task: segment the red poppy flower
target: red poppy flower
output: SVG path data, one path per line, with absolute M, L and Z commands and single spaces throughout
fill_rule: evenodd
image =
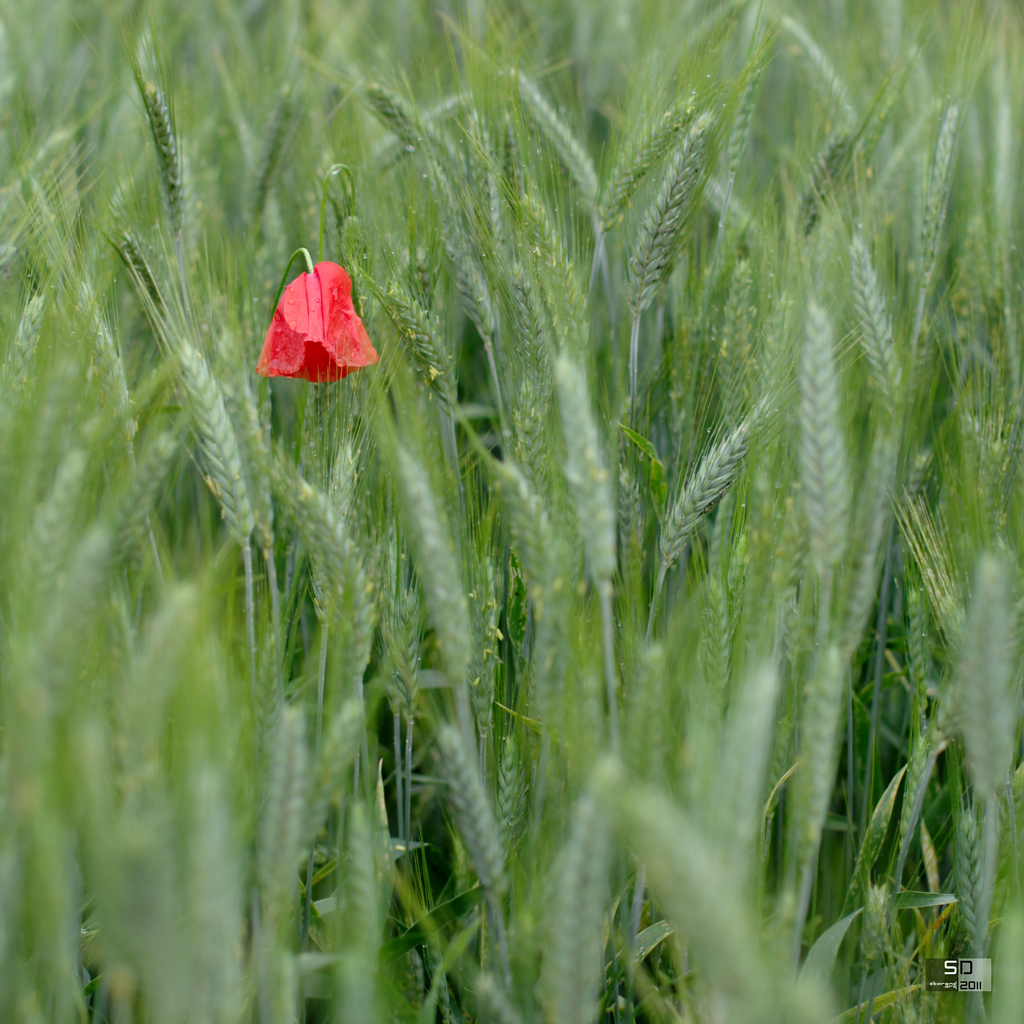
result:
M 319 262 L 311 273 L 303 273 L 284 289 L 268 330 L 257 368 L 259 375 L 299 378 L 314 382 L 337 381 L 355 370 L 378 361 L 378 356 L 352 303 L 350 276 L 341 266 L 332 262 Z

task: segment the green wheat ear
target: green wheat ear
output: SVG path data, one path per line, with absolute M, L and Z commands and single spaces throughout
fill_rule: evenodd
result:
M 518 82 L 520 97 L 527 112 L 537 128 L 550 142 L 563 164 L 574 180 L 580 192 L 580 197 L 586 209 L 592 209 L 596 203 L 599 187 L 598 176 L 592 161 L 583 144 L 541 92 L 534 82 L 521 71 L 513 72 Z
M 711 447 L 701 459 L 696 469 L 686 478 L 666 517 L 661 539 L 661 565 L 659 572 L 661 579 L 678 559 L 687 541 L 700 521 L 714 508 L 738 476 L 754 430 L 768 415 L 769 401 L 764 397 L 743 421 Z
M 840 415 L 839 384 L 833 353 L 833 332 L 828 314 L 813 300 L 808 307 L 800 372 L 800 465 L 805 509 L 811 537 L 811 548 L 818 572 L 823 575 L 837 565 L 845 549 L 849 494 L 846 452 Z
M 585 379 L 580 371 L 565 357 L 558 357 L 554 372 L 567 455 L 565 471 L 576 501 L 580 525 L 586 540 L 591 572 L 597 582 L 609 581 L 615 569 L 614 508 L 611 497 L 611 484 L 589 402 Z
M 448 528 L 442 519 L 435 495 L 426 469 L 405 445 L 395 446 L 395 459 L 403 509 L 425 596 L 429 615 L 440 642 L 447 674 L 460 695 L 460 701 L 464 699 L 471 656 L 471 633 L 466 595 L 460 581 L 460 574 Z M 460 724 L 468 735 L 468 719 Z M 468 715 L 468 706 L 461 712 Z
M 606 814 L 593 793 L 585 793 L 573 809 L 569 833 L 559 853 L 550 885 L 552 899 L 548 906 L 548 927 L 543 953 L 540 984 L 547 1020 L 581 1024 L 592 1019 L 596 1010 L 601 966 L 601 935 L 605 906 L 610 853 L 609 823 Z
M 387 291 L 379 290 L 377 296 L 386 313 L 401 335 L 413 362 L 422 375 L 425 384 L 433 390 L 449 413 L 454 409 L 457 393 L 453 361 L 447 349 L 438 336 L 438 327 L 431 315 L 415 302 L 393 287 Z
M 293 97 L 291 83 L 285 83 L 279 90 L 264 130 L 258 163 L 255 172 L 251 203 L 253 217 L 258 223 L 262 218 L 265 205 L 278 170 L 285 140 L 289 130 L 293 109 Z
M 851 249 L 854 307 L 861 324 L 862 341 L 871 371 L 873 384 L 881 398 L 885 410 L 890 417 L 895 415 L 900 386 L 900 372 L 896 357 L 891 324 L 875 271 L 863 236 L 858 232 L 854 237 Z
M 669 161 L 659 192 L 643 217 L 630 257 L 628 274 L 630 283 L 629 301 L 634 316 L 638 316 L 650 303 L 673 266 L 680 242 L 680 232 L 691 206 L 697 195 L 702 177 L 706 173 L 705 160 L 706 139 L 712 124 L 711 116 L 706 113 L 698 116 Z
M 169 222 L 173 233 L 179 235 L 183 228 L 183 192 L 180 153 L 171 111 L 163 90 L 151 82 L 140 78 L 138 82 L 149 129 L 156 151 L 160 183 Z

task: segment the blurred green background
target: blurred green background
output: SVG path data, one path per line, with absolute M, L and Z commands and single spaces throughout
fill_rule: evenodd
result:
M 813 3 L 677 2 L 96 3 L 0 2 L 0 1018 L 19 1022 L 371 1022 L 901 1021 L 1024 1021 L 1022 678 L 1021 144 L 1024 127 L 1024 35 L 1017 5 L 847 0 Z M 301 247 L 344 266 L 380 362 L 333 384 L 256 377 L 255 366 L 290 256 Z M 982 997 L 924 992 L 925 957 L 992 956 L 993 992 Z

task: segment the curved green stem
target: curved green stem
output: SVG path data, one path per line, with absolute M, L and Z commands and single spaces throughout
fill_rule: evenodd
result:
M 323 261 L 323 246 L 325 227 L 325 212 L 329 182 L 332 176 L 342 171 L 346 172 L 348 195 L 351 206 L 354 201 L 355 186 L 351 171 L 347 166 L 341 163 L 336 163 L 329 168 L 324 178 L 320 213 L 318 251 L 318 262 Z
M 306 248 L 301 247 L 291 254 L 273 301 L 273 309 L 276 310 L 279 301 L 284 290 L 291 267 L 299 255 L 304 256 L 308 273 L 312 274 L 314 271 L 314 266 L 310 254 Z

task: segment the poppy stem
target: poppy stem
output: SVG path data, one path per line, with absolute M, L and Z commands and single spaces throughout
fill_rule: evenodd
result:
M 304 256 L 308 273 L 312 274 L 314 271 L 314 266 L 310 254 L 306 248 L 301 247 L 292 253 L 287 264 L 272 304 L 272 308 L 276 310 L 279 301 L 284 290 L 291 267 L 294 262 L 300 255 Z
M 320 213 L 318 251 L 318 262 L 323 261 L 323 248 L 325 228 L 325 213 L 329 182 L 332 176 L 344 170 L 347 178 L 349 207 L 353 206 L 355 190 L 351 170 L 345 165 L 341 163 L 336 163 L 329 168 L 324 178 Z

